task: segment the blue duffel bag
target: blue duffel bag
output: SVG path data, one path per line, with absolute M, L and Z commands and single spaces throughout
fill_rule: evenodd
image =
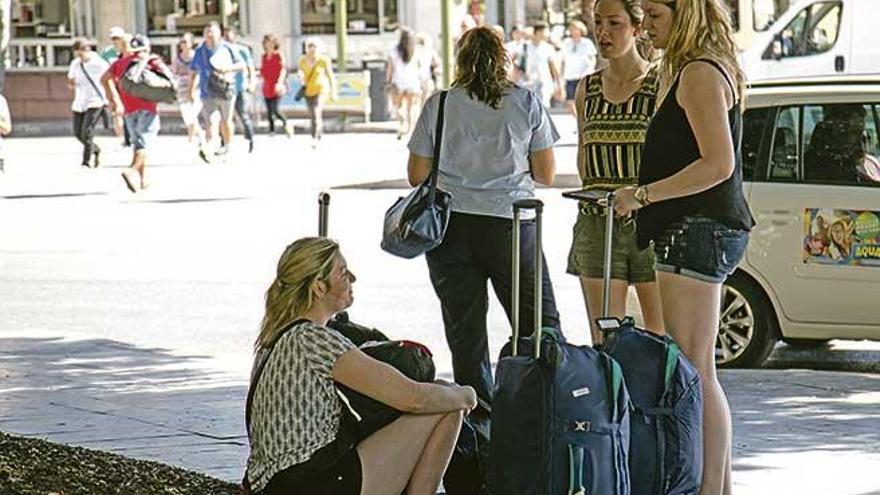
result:
M 629 455 L 632 495 L 684 495 L 697 494 L 700 488 L 702 472 L 702 395 L 700 379 L 696 369 L 682 353 L 674 340 L 636 327 L 632 319 L 602 318 L 597 322 L 605 333 L 605 350 L 621 365 L 632 405 L 630 430 L 631 440 Z

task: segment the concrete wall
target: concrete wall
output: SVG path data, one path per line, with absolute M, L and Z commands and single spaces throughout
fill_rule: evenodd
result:
M 95 23 L 96 33 L 99 43 L 102 48 L 110 43 L 108 33 L 110 28 L 116 26 L 122 27 L 128 31 L 133 30 L 135 25 L 134 12 L 134 0 L 93 0 L 95 15 Z
M 73 91 L 67 88 L 66 72 L 60 71 L 43 71 L 39 72 L 6 72 L 6 96 L 9 103 L 10 112 L 14 121 L 42 120 L 66 118 L 70 118 L 70 105 L 73 98 Z

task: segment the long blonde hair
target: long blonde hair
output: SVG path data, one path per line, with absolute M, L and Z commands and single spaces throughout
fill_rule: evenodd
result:
M 720 63 L 733 80 L 736 100 L 742 96 L 746 78 L 737 60 L 737 50 L 733 37 L 733 31 L 730 20 L 730 10 L 719 0 L 650 0 L 673 8 L 673 18 L 671 32 L 660 63 L 661 74 L 670 82 L 688 62 L 700 58 L 708 58 Z
M 339 254 L 339 245 L 331 240 L 319 237 L 307 237 L 298 240 L 286 247 L 279 260 L 275 278 L 266 293 L 265 312 L 260 331 L 254 345 L 256 351 L 269 345 L 285 327 L 305 314 L 312 307 L 314 300 L 313 287 L 314 281 L 326 282 L 330 277 L 334 261 Z

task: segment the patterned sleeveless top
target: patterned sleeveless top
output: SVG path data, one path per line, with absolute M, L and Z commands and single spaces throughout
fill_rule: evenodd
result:
M 628 185 L 636 185 L 638 177 L 646 131 L 655 110 L 659 79 L 656 67 L 651 67 L 648 72 L 640 88 L 633 93 L 628 100 L 621 103 L 612 103 L 606 100 L 602 92 L 601 71 L 587 76 L 585 92 L 584 117 L 579 126 L 584 148 L 585 174 L 582 186 L 586 189 L 614 189 Z

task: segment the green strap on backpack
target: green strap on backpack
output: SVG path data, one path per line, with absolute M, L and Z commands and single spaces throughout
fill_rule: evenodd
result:
M 664 394 L 670 390 L 672 378 L 677 366 L 679 356 L 681 352 L 679 346 L 674 342 L 669 341 L 666 346 L 666 362 L 665 367 L 664 390 Z

